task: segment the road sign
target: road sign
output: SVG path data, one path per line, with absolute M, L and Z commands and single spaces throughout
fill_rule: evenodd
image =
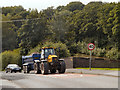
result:
M 93 43 L 89 43 L 88 46 L 89 51 L 90 49 L 90 54 L 89 67 L 90 71 L 91 69 L 91 61 L 92 57 L 91 59 L 92 54 L 92 50 L 94 50 L 95 46 Z
M 95 46 L 93 43 L 89 43 L 88 46 L 89 51 L 90 50 L 94 50 Z

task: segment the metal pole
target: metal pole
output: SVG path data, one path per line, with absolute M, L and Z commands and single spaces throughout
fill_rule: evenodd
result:
M 92 51 L 90 49 L 90 57 L 89 66 L 89 70 L 91 70 L 91 59 Z

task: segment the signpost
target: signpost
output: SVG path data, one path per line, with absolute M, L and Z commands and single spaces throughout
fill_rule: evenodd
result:
M 89 66 L 89 70 L 91 70 L 91 60 L 92 50 L 94 50 L 95 46 L 93 43 L 89 43 L 88 46 L 89 51 L 90 49 L 90 57 Z

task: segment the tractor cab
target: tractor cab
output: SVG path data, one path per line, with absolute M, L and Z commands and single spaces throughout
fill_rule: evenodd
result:
M 41 51 L 41 58 L 45 58 L 44 59 L 48 58 L 49 55 L 55 55 L 55 49 L 53 48 L 47 47 L 43 47 Z
M 48 62 L 52 62 L 54 58 L 56 60 L 57 60 L 57 56 L 55 52 L 55 48 L 49 47 L 43 47 L 41 51 L 41 59 L 47 60 Z

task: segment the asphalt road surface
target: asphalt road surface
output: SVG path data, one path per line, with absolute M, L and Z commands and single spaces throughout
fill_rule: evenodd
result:
M 32 74 L 16 73 L 6 73 L 4 71 L 1 77 L 2 83 L 2 87 L 5 88 L 118 88 L 118 77 L 104 76 L 98 75 L 82 74 L 74 74 L 70 73 L 60 74 L 50 74 L 46 75 L 36 74 Z

